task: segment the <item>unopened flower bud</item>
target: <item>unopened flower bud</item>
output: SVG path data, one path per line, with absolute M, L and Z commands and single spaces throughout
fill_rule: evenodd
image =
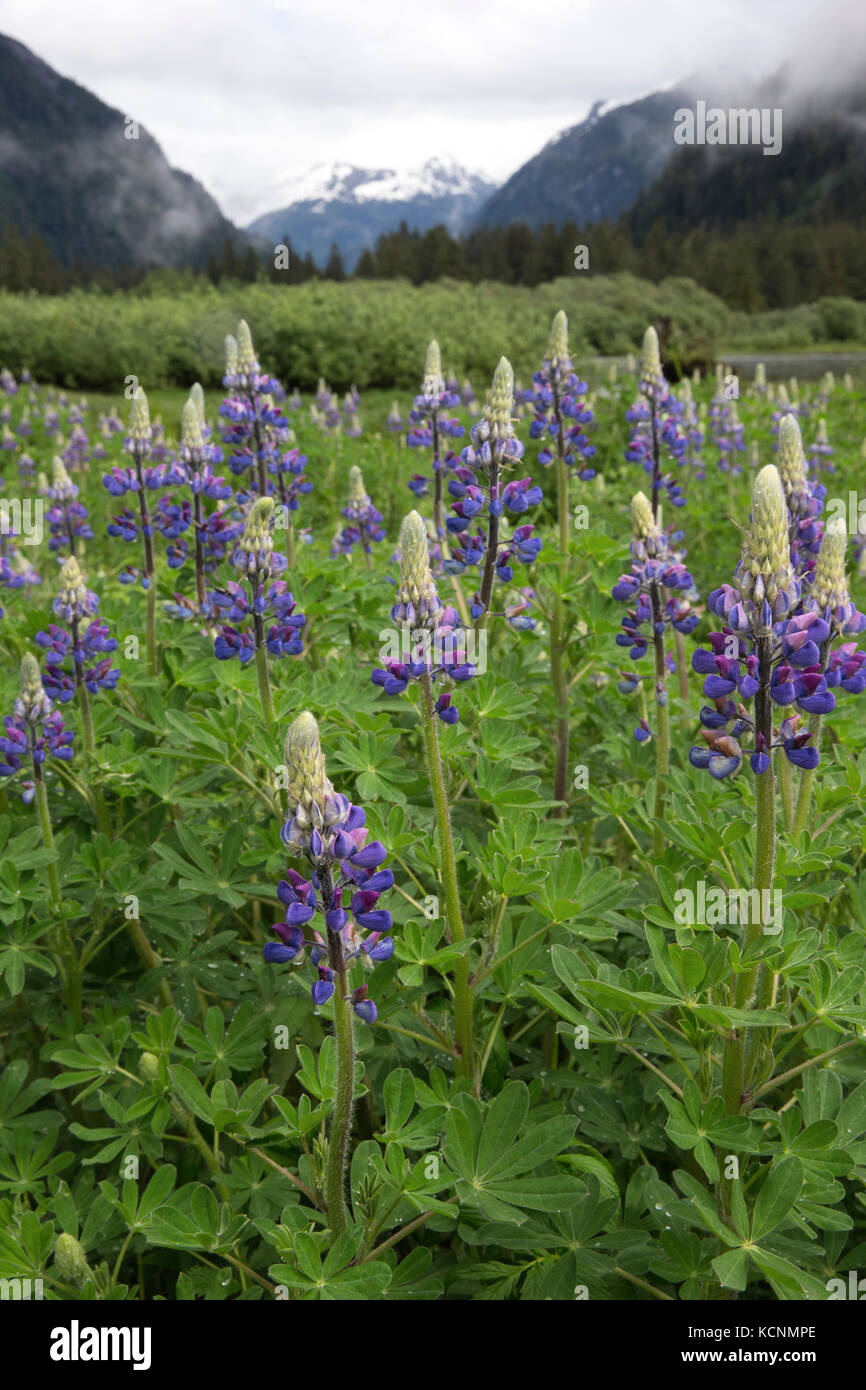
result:
M 152 434 L 147 397 L 143 389 L 137 385 L 133 396 L 130 413 L 129 436 L 139 451 L 149 450 Z
M 78 1240 L 68 1233 L 61 1233 L 57 1239 L 54 1255 L 56 1266 L 63 1279 L 80 1287 L 91 1274 L 83 1248 Z
M 545 356 L 552 368 L 558 367 L 562 370 L 568 370 L 571 366 L 568 348 L 568 324 L 566 315 L 563 310 L 559 310 L 554 316 L 551 325 L 547 349 Z
M 395 616 L 424 622 L 433 617 L 440 611 L 442 606 L 430 566 L 426 526 L 420 515 L 414 510 L 403 519 L 400 536 L 401 570 L 399 583 L 397 587 L 397 602 L 394 607 L 400 610 Z

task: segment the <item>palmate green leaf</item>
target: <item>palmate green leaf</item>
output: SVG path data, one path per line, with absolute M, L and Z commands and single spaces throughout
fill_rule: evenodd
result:
M 178 1064 L 168 1068 L 172 1087 L 181 1101 L 196 1117 L 209 1123 L 213 1123 L 214 1107 L 201 1084 L 192 1072 L 185 1066 Z
M 742 1248 L 736 1248 L 725 1252 L 712 1260 L 712 1267 L 722 1286 L 742 1292 L 746 1289 L 749 1269 L 749 1256 L 747 1251 Z
M 752 1240 L 758 1242 L 781 1224 L 793 1206 L 800 1193 L 804 1181 L 803 1166 L 797 1157 L 789 1157 L 771 1169 L 764 1181 L 755 1203 L 752 1218 Z

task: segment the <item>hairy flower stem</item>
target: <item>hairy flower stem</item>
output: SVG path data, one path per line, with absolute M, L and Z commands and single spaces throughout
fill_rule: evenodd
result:
M 253 617 L 256 671 L 262 712 L 265 722 L 270 727 L 275 723 L 275 713 L 273 703 L 269 676 L 267 648 L 265 642 L 264 622 L 261 615 L 254 612 Z
M 663 631 L 658 631 L 661 621 L 661 610 L 658 584 L 651 585 L 651 597 L 653 613 L 656 704 L 656 781 L 654 811 L 653 854 L 657 859 L 662 855 L 664 848 L 664 837 L 660 822 L 664 809 L 665 786 L 669 771 L 669 713 L 667 703 L 659 702 L 658 696 L 664 694 L 666 672 Z
M 756 836 L 752 888 L 759 890 L 761 907 L 756 920 L 750 921 L 745 931 L 742 955 L 758 941 L 769 922 L 764 922 L 763 906 L 773 887 L 775 855 L 775 779 L 771 754 L 771 764 L 766 772 L 755 776 L 756 800 Z M 734 1029 L 724 1048 L 723 1091 L 727 1114 L 738 1114 L 744 1101 L 744 1078 L 746 1029 Z M 763 734 L 765 749 L 772 749 L 772 711 L 770 688 L 772 635 L 757 635 L 756 640 L 758 663 L 759 689 L 755 697 L 755 734 Z M 758 966 L 752 966 L 736 975 L 733 987 L 733 1002 L 737 1009 L 751 1009 L 754 1005 Z
M 345 1197 L 345 1178 L 351 1129 L 354 1086 L 354 1046 L 352 1009 L 347 984 L 347 971 L 343 956 L 342 940 L 338 933 L 329 932 L 329 964 L 335 976 L 334 1012 L 336 1055 L 336 1077 L 334 1111 L 328 1145 L 325 1173 L 325 1194 L 329 1225 L 334 1237 L 340 1236 L 347 1223 L 347 1213 Z
M 81 716 L 85 761 L 85 765 L 91 767 L 95 761 L 95 740 L 89 696 L 80 666 L 76 661 L 75 666 L 76 694 Z M 94 785 L 92 789 L 93 804 L 100 829 L 107 839 L 111 840 L 113 836 L 109 814 L 102 788 Z M 77 623 L 73 623 L 73 650 L 77 642 Z
M 784 822 L 789 832 L 792 828 L 794 816 L 793 785 L 791 766 L 787 758 L 782 756 L 779 761 L 779 780 Z
M 64 959 L 63 971 L 66 1001 L 79 1028 L 83 1020 L 81 969 L 66 921 L 61 917 L 62 897 L 57 861 L 53 859 L 47 866 L 49 891 L 53 907 L 58 917 L 56 933 L 58 951 Z M 51 822 L 47 791 L 41 765 L 33 762 L 33 771 L 36 804 L 44 847 L 50 853 L 55 854 L 55 844 Z
M 204 522 L 201 492 L 195 492 L 194 497 L 194 535 L 196 588 L 198 603 L 201 610 L 205 607 L 206 599 L 206 587 L 204 567 L 204 552 L 202 538 L 202 530 Z
M 563 436 L 563 421 L 557 380 L 554 375 L 553 388 L 553 408 L 557 427 L 556 438 L 557 456 L 556 465 L 560 563 L 558 592 L 555 597 L 550 630 L 550 648 L 551 674 L 557 719 L 554 797 L 558 802 L 567 803 L 568 795 L 569 741 L 568 684 L 565 666 L 565 611 L 563 594 L 568 581 L 570 528 L 568 469 L 564 459 Z M 556 817 L 565 817 L 568 805 L 560 805 L 555 812 Z
M 138 484 L 138 495 L 141 527 L 144 549 L 144 574 L 148 582 L 146 616 L 146 642 L 148 657 L 148 671 L 151 676 L 155 676 L 157 671 L 157 661 L 155 619 L 155 568 L 151 521 L 146 498 L 141 456 L 137 451 L 133 454 Z
M 661 479 L 661 464 L 658 431 L 659 425 L 654 392 L 650 397 L 652 443 L 653 461 L 651 503 L 654 522 L 658 522 L 660 481 Z
M 805 828 L 810 806 L 815 773 L 815 769 L 804 769 L 800 775 L 797 801 L 792 826 L 792 833 L 795 841 Z M 818 714 L 811 714 L 808 726 L 811 737 L 811 746 L 818 750 L 820 742 L 822 727 L 822 716 Z M 826 670 L 832 640 L 828 638 L 820 649 L 819 667 L 822 675 Z
M 258 490 L 261 497 L 267 496 L 267 479 L 263 451 L 263 440 L 260 422 L 258 416 L 255 396 L 251 393 L 246 394 L 253 413 L 253 427 L 256 446 L 256 467 Z
M 437 540 L 441 540 L 444 534 L 442 515 L 442 475 L 440 467 L 439 450 L 439 431 L 437 414 L 435 410 L 431 418 L 432 440 L 432 456 L 434 476 L 434 492 L 433 515 L 435 533 Z
M 450 939 L 454 944 L 466 940 L 460 901 L 449 807 L 435 723 L 436 718 L 431 677 L 425 674 L 420 681 L 423 703 L 420 718 L 423 741 L 441 848 L 441 872 L 446 904 L 446 917 Z M 456 1068 L 459 1075 L 472 1078 L 473 1064 L 473 1000 L 469 977 L 469 961 L 465 952 L 457 959 L 454 968 L 455 1012 L 455 1030 L 458 1055 Z
M 495 566 L 498 553 L 500 518 L 491 511 L 488 520 L 488 533 L 483 574 L 480 592 L 480 602 L 483 610 L 476 625 L 479 630 L 484 626 L 488 617 L 492 597 Z M 491 502 L 499 497 L 499 487 L 500 465 L 495 453 L 491 462 L 488 475 L 489 498 Z
M 690 697 L 686 651 L 684 634 L 675 630 L 674 636 L 677 672 L 681 699 L 688 701 Z

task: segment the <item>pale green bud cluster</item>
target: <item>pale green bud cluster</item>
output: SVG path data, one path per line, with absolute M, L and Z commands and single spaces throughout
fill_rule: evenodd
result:
M 55 456 L 52 461 L 52 479 L 51 490 L 54 497 L 60 500 L 70 500 L 78 495 L 78 488 L 72 481 L 61 458 Z
M 815 440 L 815 444 L 820 445 L 827 445 L 829 441 L 827 426 L 825 418 L 821 417 L 819 420 Z
M 662 370 L 658 336 L 654 326 L 648 326 L 643 337 L 641 363 L 641 379 L 653 381 L 662 376 Z
M 238 368 L 238 344 L 236 338 L 231 335 L 226 335 L 225 340 L 226 375 L 233 376 L 237 374 Z
M 182 413 L 181 446 L 192 456 L 197 456 L 204 447 L 204 440 L 202 428 L 203 418 L 200 414 L 192 394 L 183 407 Z
M 558 310 L 552 320 L 545 360 L 549 362 L 552 368 L 558 368 L 562 371 L 570 371 L 571 364 L 568 346 L 568 327 L 567 316 L 563 310 Z
M 809 596 L 820 612 L 828 607 L 832 610 L 847 609 L 851 602 L 847 585 L 845 566 L 847 543 L 847 533 L 844 518 L 836 517 L 828 522 L 822 537 Z
M 64 563 L 60 572 L 60 581 L 58 591 L 58 598 L 65 609 L 80 614 L 86 610 L 87 588 L 77 560 L 74 556 L 70 556 Z
M 199 382 L 195 382 L 191 388 L 190 393 L 189 400 L 193 402 L 201 424 L 204 425 L 205 421 L 205 399 L 203 389 Z
M 437 340 L 432 340 L 428 346 L 426 355 L 422 390 L 422 394 L 426 396 L 440 396 L 445 389 L 445 381 L 442 373 L 440 348 Z
M 756 478 L 752 495 L 752 512 L 750 526 L 746 533 L 737 573 L 736 582 L 744 598 L 760 605 L 767 600 L 777 620 L 787 610 L 799 591 L 790 559 L 788 514 L 782 482 L 778 469 L 773 464 L 762 467 Z
M 271 528 L 274 511 L 274 500 L 269 497 L 260 497 L 254 502 L 247 517 L 243 533 L 238 543 L 239 549 L 251 556 L 259 556 L 273 551 L 274 543 Z
M 152 438 L 148 401 L 144 390 L 138 385 L 132 398 L 130 413 L 129 435 L 134 445 L 141 449 L 149 448 Z
M 514 379 L 511 365 L 505 357 L 501 357 L 494 374 L 483 412 L 483 416 L 489 431 L 488 438 L 493 442 L 505 442 L 516 438 L 512 422 L 514 390 Z
M 57 1238 L 54 1255 L 55 1263 L 60 1274 L 63 1279 L 80 1287 L 92 1273 L 86 1259 L 84 1250 L 79 1241 L 69 1233 L 61 1233 Z
M 766 385 L 766 368 L 764 362 L 757 362 L 755 369 L 754 383 L 757 388 L 763 389 Z
M 665 538 L 661 533 L 654 517 L 650 501 L 642 491 L 638 491 L 632 498 L 630 510 L 634 543 L 639 552 L 654 558 L 660 555 L 666 548 Z
M 38 722 L 51 713 L 52 703 L 44 690 L 38 663 L 32 654 L 26 652 L 21 661 L 19 695 L 14 707 L 15 715 L 32 724 Z
M 245 320 L 240 320 L 236 329 L 237 347 L 237 370 L 240 375 L 250 376 L 258 371 L 258 364 L 249 327 Z
M 411 607 L 416 617 L 422 621 L 438 613 L 442 606 L 430 566 L 426 526 L 424 521 L 417 511 L 414 510 L 405 517 L 401 527 L 400 539 L 401 573 L 396 595 L 397 603 Z
M 370 499 L 366 491 L 362 470 L 356 466 L 351 466 L 349 474 L 349 484 L 348 503 L 349 507 L 358 510 L 364 510 L 371 505 Z
M 787 504 L 793 517 L 797 517 L 807 509 L 812 496 L 807 477 L 808 467 L 804 452 L 799 424 L 793 414 L 785 414 L 780 421 L 778 443 L 778 469 L 781 479 Z
M 309 711 L 303 711 L 293 722 L 287 731 L 285 743 L 285 759 L 288 782 L 288 800 L 290 808 L 296 809 L 296 817 L 300 824 L 326 825 L 326 809 L 334 797 L 334 789 L 326 773 L 325 761 L 316 720 Z

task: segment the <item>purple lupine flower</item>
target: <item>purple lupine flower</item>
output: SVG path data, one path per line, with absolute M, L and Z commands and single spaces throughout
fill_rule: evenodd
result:
M 269 495 L 268 468 L 280 447 L 289 438 L 289 425 L 273 398 L 281 389 L 278 381 L 262 371 L 256 355 L 248 325 L 242 319 L 238 325 L 236 338 L 229 336 L 226 340 L 226 370 L 222 381 L 230 393 L 222 402 L 219 412 L 226 422 L 222 434 L 223 441 L 230 447 L 229 464 L 232 472 L 238 476 L 249 473 L 251 487 L 262 497 Z M 247 500 L 253 494 L 239 494 L 239 501 Z
M 432 464 L 434 488 L 434 522 L 437 538 L 442 537 L 442 474 L 454 465 L 455 456 L 453 452 L 442 448 L 442 440 L 464 437 L 465 430 L 458 418 L 446 413 L 459 404 L 459 394 L 448 388 L 442 374 L 440 348 L 434 339 L 428 345 L 421 391 L 414 399 L 409 418 L 410 428 L 407 434 L 407 445 L 414 449 L 430 448 L 432 452 Z M 417 478 L 408 485 L 416 496 L 424 495 L 417 490 Z
M 45 511 L 50 530 L 49 548 L 54 552 L 66 550 L 75 555 L 77 541 L 92 539 L 94 534 L 89 524 L 87 508 L 78 500 L 79 488 L 72 481 L 62 459 L 54 457 L 52 483 L 47 495 L 51 500 L 51 506 Z
M 368 842 L 364 811 L 335 790 L 327 776 L 316 720 L 306 711 L 291 724 L 286 737 L 285 752 L 288 783 L 288 811 L 280 836 L 293 855 L 307 863 L 309 878 L 291 869 L 277 887 L 277 897 L 285 909 L 283 920 L 273 926 L 279 941 L 266 943 L 263 954 L 268 963 L 283 964 L 298 958 L 307 945 L 317 974 L 311 990 L 313 1003 L 318 1007 L 336 995 L 335 1007 L 351 1006 L 357 1016 L 367 1023 L 375 1023 L 378 1013 L 365 984 L 349 991 L 348 975 L 354 964 L 372 967 L 391 958 L 394 948 L 391 914 L 378 907 L 379 896 L 394 884 L 393 872 L 382 868 L 387 853 L 380 841 Z M 310 925 L 321 919 L 322 931 Z
M 12 777 L 28 765 L 33 777 L 22 783 L 22 801 L 29 805 L 35 797 L 37 784 L 44 780 L 43 765 L 49 755 L 61 761 L 70 761 L 73 755 L 74 732 L 65 728 L 59 712 L 54 710 L 52 703 L 44 689 L 36 660 L 29 652 L 22 658 L 20 692 L 11 716 L 6 716 L 4 722 L 5 733 L 0 736 L 0 777 Z
M 806 589 L 810 586 L 821 541 L 823 525 L 819 518 L 823 508 L 826 490 L 821 484 L 810 480 L 799 426 L 794 415 L 788 414 L 781 418 L 778 434 L 778 469 L 782 480 L 789 517 L 789 540 L 792 562 L 802 588 Z
M 712 703 L 701 710 L 702 735 L 707 747 L 692 747 L 689 756 L 693 766 L 706 769 L 717 779 L 737 773 L 746 755 L 756 776 L 769 771 L 774 748 L 781 748 L 788 759 L 800 767 L 817 766 L 817 749 L 808 746 L 811 734 L 798 728 L 799 714 L 785 719 L 775 739 L 772 728 L 772 707 L 796 707 L 807 714 L 831 713 L 836 703 L 823 671 L 831 625 L 815 611 L 797 611 L 802 591 L 792 564 L 789 540 L 789 519 L 780 472 L 772 464 L 759 471 L 753 491 L 751 519 L 733 585 L 724 585 L 709 595 L 708 608 L 725 623 L 720 632 L 710 633 L 710 649 L 697 649 L 691 662 L 696 671 L 705 676 L 704 693 Z M 754 701 L 754 718 L 747 710 Z
M 367 556 L 371 553 L 373 544 L 383 541 L 386 535 L 381 514 L 373 505 L 366 491 L 362 471 L 356 466 L 351 466 L 349 477 L 349 495 L 347 505 L 342 512 L 348 523 L 334 538 L 331 555 L 351 554 L 355 545 L 359 545 Z
M 828 474 L 835 473 L 835 466 L 831 461 L 834 454 L 834 450 L 829 440 L 826 421 L 822 416 L 818 421 L 817 431 L 809 450 L 809 462 L 819 478 L 824 470 Z M 22 463 L 19 459 L 19 469 Z
M 612 590 L 612 597 L 618 601 L 633 605 L 622 620 L 622 632 L 616 636 L 616 645 L 628 648 L 630 657 L 635 661 L 646 655 L 648 648 L 670 628 L 685 635 L 690 634 L 699 621 L 684 593 L 693 589 L 693 579 L 676 551 L 672 551 L 668 535 L 660 531 L 653 517 L 651 505 L 644 493 L 638 492 L 631 501 L 633 536 L 629 549 L 632 564 L 629 573 L 622 576 Z M 664 703 L 667 698 L 662 685 L 657 681 L 656 695 L 658 703 Z M 644 741 L 636 731 L 637 741 Z
M 449 574 L 461 574 L 470 566 L 482 569 L 480 586 L 469 606 L 474 620 L 490 612 L 494 578 L 509 584 L 514 577 L 513 560 L 526 565 L 533 564 L 541 548 L 541 539 L 533 535 L 533 524 L 524 523 L 516 527 L 509 540 L 501 537 L 501 518 L 506 510 L 518 516 L 541 500 L 541 491 L 527 479 L 502 485 L 503 471 L 521 460 L 525 448 L 514 432 L 512 418 L 514 399 L 513 373 L 507 359 L 501 358 L 480 421 L 470 429 L 471 444 L 461 452 L 461 462 L 449 484 L 453 514 L 447 520 L 448 535 L 456 541 L 442 568 Z M 479 524 L 474 531 L 468 528 L 486 519 L 486 532 Z
M 534 406 L 535 417 L 530 427 L 530 438 L 544 441 L 538 453 L 538 462 L 543 466 L 549 466 L 560 449 L 565 464 L 586 482 L 595 476 L 595 470 L 588 464 L 597 451 L 586 430 L 594 421 L 593 413 L 584 400 L 589 387 L 574 372 L 567 341 L 568 327 L 565 314 L 560 309 L 554 318 L 546 354 L 540 370 L 533 375 L 533 389 L 520 393 L 523 400 Z
M 401 573 L 391 617 L 400 625 L 384 667 L 373 669 L 371 680 L 388 695 L 403 694 L 410 682 L 425 679 L 464 683 L 476 674 L 475 664 L 467 658 L 467 636 L 471 635 L 474 650 L 474 631 L 468 635 L 460 626 L 460 620 L 455 610 L 441 603 L 430 566 L 426 525 L 418 513 L 413 511 L 404 519 L 400 539 Z M 446 690 L 436 699 L 435 712 L 445 724 L 458 722 L 459 712 L 452 702 L 450 690 Z
M 49 625 L 48 631 L 38 631 L 35 641 L 45 652 L 46 669 L 42 679 L 45 691 L 53 699 L 63 704 L 74 697 L 78 686 L 83 685 L 90 694 L 115 689 L 120 675 L 119 669 L 112 666 L 110 654 L 117 650 L 117 642 L 110 634 L 107 624 L 94 618 L 99 604 L 98 596 L 88 589 L 76 559 L 71 555 L 62 567 L 58 592 L 53 604 L 53 612 L 65 626 Z M 64 665 L 71 656 L 71 667 Z M 85 628 L 86 619 L 93 619 Z
M 263 647 L 276 658 L 299 654 L 302 649 L 302 630 L 306 623 L 305 614 L 295 612 L 296 604 L 284 581 L 273 578 L 286 570 L 286 558 L 275 551 L 271 528 L 275 504 L 270 496 L 256 499 L 251 508 L 242 535 L 234 548 L 233 563 L 248 585 L 248 593 L 242 582 L 230 581 L 225 588 L 207 593 L 207 602 L 213 611 L 232 620 L 222 627 L 215 641 L 214 654 L 220 660 L 239 658 L 244 665 Z M 269 627 L 264 626 L 268 617 L 275 620 Z M 238 628 L 237 623 L 246 623 L 246 629 Z
M 626 451 L 626 461 L 640 462 L 652 480 L 651 501 L 653 516 L 657 516 L 659 494 L 664 489 L 671 504 L 676 507 L 684 506 L 685 500 L 680 485 L 671 473 L 662 474 L 662 461 L 665 457 L 680 466 L 685 456 L 688 441 L 679 424 L 684 412 L 682 405 L 672 393 L 662 371 L 657 333 L 649 326 L 644 336 L 638 398 L 626 414 L 626 420 L 634 426 Z

